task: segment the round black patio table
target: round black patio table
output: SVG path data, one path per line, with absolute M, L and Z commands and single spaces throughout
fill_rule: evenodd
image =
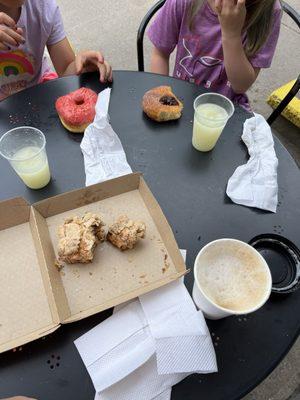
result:
M 275 137 L 275 146 L 279 161 L 279 205 L 277 214 L 273 214 L 233 204 L 225 195 L 226 184 L 236 167 L 247 161 L 247 151 L 240 139 L 243 123 L 250 115 L 238 106 L 214 151 L 206 154 L 195 151 L 191 144 L 193 109 L 193 100 L 202 90 L 192 84 L 166 77 L 144 73 L 126 72 L 115 72 L 110 107 L 111 123 L 123 143 L 129 162 L 134 170 L 141 171 L 164 211 L 174 232 L 180 248 L 187 249 L 187 266 L 192 267 L 196 255 L 200 248 L 208 242 L 221 237 L 232 237 L 248 242 L 256 235 L 264 233 L 280 233 L 300 246 L 300 172 L 290 155 Z M 285 297 L 272 297 L 265 306 L 256 313 L 243 317 L 232 317 L 217 321 L 208 321 L 218 359 L 219 373 L 210 375 L 192 375 L 175 387 L 172 393 L 172 400 L 186 399 L 233 400 L 242 398 L 268 375 L 288 351 L 299 334 L 300 324 L 300 291 Z M 79 145 L 82 136 L 67 133 L 60 124 L 54 106 L 55 98 L 81 86 L 86 86 L 98 91 L 105 87 L 98 82 L 96 74 L 90 74 L 79 77 L 62 78 L 30 89 L 13 96 L 0 104 L 0 134 L 15 126 L 31 125 L 41 129 L 46 134 L 48 155 L 53 177 L 52 182 L 44 189 L 37 191 L 28 190 L 10 168 L 6 160 L 0 159 L 0 199 L 22 196 L 32 202 L 66 191 L 84 186 L 85 180 L 82 156 Z M 72 341 L 110 315 L 109 311 L 63 327 L 45 338 L 26 345 L 20 350 L 0 354 L 0 398 L 20 394 L 43 400 L 92 400 L 94 396 L 93 385 Z M 158 124 L 147 119 L 140 110 L 141 99 L 146 90 L 161 84 L 169 84 L 185 104 L 183 116 L 178 122 Z M 194 276 L 190 273 L 186 278 L 186 286 L 191 290 Z

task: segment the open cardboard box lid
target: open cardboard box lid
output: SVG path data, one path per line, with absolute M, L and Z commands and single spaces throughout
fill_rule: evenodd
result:
M 51 290 L 47 269 L 41 252 L 31 207 L 23 198 L 8 200 L 0 203 L 0 324 L 0 352 L 8 350 L 46 335 L 56 329 L 60 322 Z
M 67 323 L 84 318 L 134 298 L 168 283 L 178 278 L 186 273 L 186 268 L 171 229 L 161 209 L 140 174 L 135 173 L 50 198 L 30 206 L 21 197 L 0 203 L 0 303 L 0 353 L 50 333 L 62 323 Z M 55 266 L 57 242 L 57 229 L 69 215 L 81 215 L 87 211 L 99 214 L 108 225 L 124 214 L 134 220 L 142 220 L 146 225 L 146 238 L 138 243 L 134 249 L 122 252 L 107 242 L 97 245 L 93 262 L 86 265 L 67 265 L 59 272 Z

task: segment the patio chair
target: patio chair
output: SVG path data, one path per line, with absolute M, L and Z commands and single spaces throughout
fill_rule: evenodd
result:
M 144 36 L 147 26 L 151 19 L 156 13 L 164 4 L 166 0 L 159 0 L 148 12 L 143 19 L 139 27 L 137 37 L 137 46 L 138 68 L 139 71 L 144 71 Z M 267 120 L 270 125 L 274 122 L 277 118 L 285 109 L 294 97 L 296 96 L 300 89 L 300 74 L 291 89 L 277 106 Z M 286 14 L 290 16 L 300 29 L 300 14 L 283 0 L 281 2 L 283 10 Z

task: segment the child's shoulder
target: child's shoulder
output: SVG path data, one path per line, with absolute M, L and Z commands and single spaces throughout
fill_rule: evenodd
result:
M 57 4 L 56 0 L 29 0 L 29 1 L 25 3 L 30 9 L 31 12 L 36 15 L 37 14 L 41 15 L 43 18 L 47 19 L 52 17 L 55 12 L 57 8 Z
M 168 9 L 176 11 L 177 13 L 184 14 L 190 7 L 193 1 L 194 0 L 167 0 L 165 4 L 165 8 Z
M 192 0 L 167 0 L 166 3 L 176 4 L 179 5 L 183 5 L 188 4 L 188 5 L 192 3 L 194 1 Z
M 192 4 L 193 0 L 167 0 L 166 3 L 166 5 L 171 5 L 177 7 L 183 8 L 188 7 Z

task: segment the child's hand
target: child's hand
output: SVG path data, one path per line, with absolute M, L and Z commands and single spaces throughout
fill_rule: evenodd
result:
M 108 81 L 111 82 L 112 80 L 112 69 L 110 65 L 105 61 L 103 56 L 100 52 L 92 51 L 88 51 L 80 53 L 76 56 L 75 62 L 76 66 L 76 74 L 80 74 L 83 72 L 90 72 L 94 71 L 99 70 L 100 76 L 100 81 L 104 83 Z
M 246 13 L 247 13 L 245 4 L 246 0 L 215 0 L 215 5 L 220 23 L 222 31 L 222 36 L 228 39 L 236 38 L 237 37 L 241 37 L 246 18 Z
M 14 20 L 6 14 L 2 12 L 0 12 L 0 51 L 10 50 L 10 46 L 12 46 L 16 47 L 25 42 L 22 29 L 17 27 Z

